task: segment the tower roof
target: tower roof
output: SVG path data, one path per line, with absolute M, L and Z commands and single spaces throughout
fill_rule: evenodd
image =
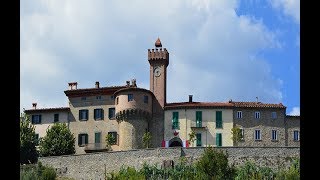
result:
M 155 46 L 158 47 L 162 47 L 162 45 L 160 39 L 158 38 L 155 43 Z

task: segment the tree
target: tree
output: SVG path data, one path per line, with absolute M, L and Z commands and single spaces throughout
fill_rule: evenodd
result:
M 41 156 L 54 156 L 65 155 L 74 154 L 75 152 L 75 138 L 68 128 L 65 123 L 56 123 L 47 130 L 46 135 L 43 139 L 40 140 L 40 152 Z
M 106 148 L 107 146 L 108 150 L 113 150 L 111 149 L 111 145 L 112 145 L 116 143 L 116 138 L 111 134 L 107 134 L 106 137 L 105 142 L 106 140 Z
M 189 141 L 188 142 L 190 146 L 191 142 L 193 144 L 196 139 L 196 135 L 194 131 L 192 129 L 191 132 L 189 134 Z
M 142 139 L 144 148 L 149 148 L 150 146 L 150 142 L 152 137 L 150 132 L 146 132 L 146 134 L 145 132 Z
M 196 164 L 197 171 L 200 171 L 197 173 L 201 174 L 202 178 L 205 179 L 225 179 L 223 180 L 232 179 L 235 175 L 235 169 L 233 166 L 229 166 L 228 161 L 228 154 L 226 154 L 221 150 L 217 150 L 212 147 L 207 147 L 204 151 L 204 153 Z
M 28 164 L 37 162 L 38 157 L 38 153 L 36 149 L 37 141 L 35 131 L 35 127 L 31 124 L 29 116 L 25 114 L 23 114 L 20 119 L 20 163 L 23 164 Z
M 243 137 L 241 131 L 241 129 L 237 126 L 235 127 L 234 127 L 231 129 L 232 133 L 231 131 L 232 135 L 232 139 L 235 145 L 239 144 L 237 143 L 241 141 Z

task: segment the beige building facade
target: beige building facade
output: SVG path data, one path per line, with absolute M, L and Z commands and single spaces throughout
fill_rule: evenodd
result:
M 24 112 L 34 117 L 33 122 L 40 137 L 44 137 L 46 131 L 54 121 L 55 116 L 59 116 L 59 122 L 67 123 L 70 130 L 74 135 L 76 140 L 76 154 L 80 154 L 97 151 L 104 151 L 109 150 L 106 145 L 106 135 L 112 136 L 111 150 L 115 151 L 143 148 L 142 136 L 147 132 L 151 133 L 150 147 L 163 147 L 182 146 L 186 147 L 207 146 L 300 146 L 300 117 L 293 117 L 285 115 L 286 107 L 281 104 L 270 104 L 258 102 L 193 102 L 191 94 L 188 102 L 167 103 L 166 97 L 167 69 L 169 62 L 169 53 L 167 49 L 162 47 L 160 39 L 158 38 L 153 49 L 148 49 L 147 57 L 150 67 L 150 90 L 138 87 L 135 79 L 126 81 L 124 85 L 118 86 L 100 87 L 98 80 L 92 88 L 78 88 L 78 82 L 70 82 L 67 90 L 63 91 L 69 100 L 69 107 L 37 109 L 36 105 Z M 243 140 L 236 144 L 232 141 L 232 127 L 238 127 L 242 128 Z M 194 142 L 189 141 L 191 131 L 195 133 L 196 138 Z
M 28 110 L 25 110 L 25 113 L 29 116 L 31 123 L 35 125 L 35 132 L 38 139 L 43 138 L 46 134 L 46 132 L 50 127 L 52 125 L 55 123 L 64 123 L 69 124 L 68 118 L 69 120 L 70 112 L 70 108 L 68 107 L 48 108 L 37 108 L 37 103 L 33 103 L 33 108 Z

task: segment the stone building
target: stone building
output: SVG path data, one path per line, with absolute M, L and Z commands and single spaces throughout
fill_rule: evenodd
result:
M 148 49 L 148 60 L 150 67 L 150 90 L 137 87 L 136 80 L 126 81 L 124 85 L 119 86 L 101 87 L 99 82 L 95 82 L 94 87 L 90 88 L 78 88 L 78 82 L 70 82 L 68 89 L 64 91 L 69 101 L 69 107 L 51 108 L 37 108 L 35 102 L 32 109 L 25 110 L 26 114 L 31 115 L 32 121 L 36 128 L 36 133 L 41 137 L 45 136 L 46 130 L 50 125 L 56 122 L 66 123 L 76 139 L 76 153 L 80 154 L 88 152 L 107 150 L 105 140 L 106 135 L 113 137 L 111 148 L 114 151 L 143 148 L 142 141 L 143 133 L 151 132 L 151 147 L 192 146 L 234 146 L 231 129 L 237 126 L 241 128 L 244 136 L 241 142 L 237 143 L 238 146 L 300 146 L 299 140 L 300 116 L 286 116 L 286 107 L 281 104 L 273 104 L 257 102 L 236 102 L 232 101 L 224 102 L 194 102 L 191 94 L 188 101 L 184 102 L 168 103 L 166 99 L 167 67 L 169 63 L 169 53 L 166 48 L 162 48 L 161 40 L 158 38 L 153 49 Z M 195 132 L 196 138 L 195 142 L 188 142 L 190 132 Z

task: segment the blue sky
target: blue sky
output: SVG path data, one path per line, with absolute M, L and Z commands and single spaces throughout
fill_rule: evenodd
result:
M 267 103 L 283 103 L 287 108 L 287 114 L 300 115 L 300 2 L 296 0 L 245 0 L 241 1 L 231 0 L 178 0 L 174 1 L 168 0 L 157 1 L 147 0 L 118 1 L 90 0 L 21 0 L 20 11 L 20 110 L 32 108 L 32 102 L 37 102 L 39 108 L 57 107 L 68 106 L 68 101 L 63 91 L 68 89 L 68 82 L 78 82 L 78 88 L 87 88 L 94 87 L 95 82 L 99 81 L 101 86 L 125 85 L 125 81 L 135 78 L 139 87 L 149 89 L 149 64 L 147 60 L 147 49 L 154 48 L 154 41 L 160 36 L 162 44 L 170 53 L 170 61 L 167 74 L 167 102 L 179 102 L 188 100 L 188 95 L 192 93 L 194 101 L 215 102 L 225 102 L 231 99 L 235 101 L 256 101 L 256 96 L 261 101 Z

